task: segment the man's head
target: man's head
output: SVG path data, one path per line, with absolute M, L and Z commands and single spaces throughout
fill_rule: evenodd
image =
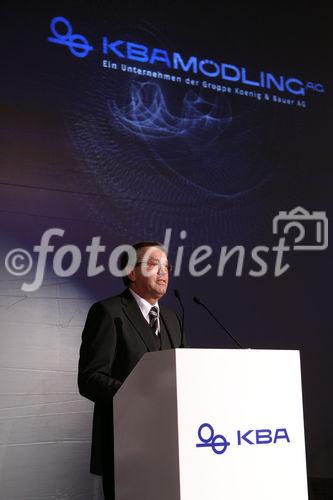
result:
M 132 246 L 136 250 L 137 260 L 135 267 L 131 269 L 127 276 L 124 277 L 125 284 L 135 292 L 149 302 L 153 304 L 165 294 L 167 290 L 169 274 L 169 266 L 166 251 L 160 243 L 152 241 L 138 243 Z

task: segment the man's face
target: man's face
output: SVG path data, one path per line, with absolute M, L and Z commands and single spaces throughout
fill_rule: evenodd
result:
M 132 282 L 130 286 L 135 292 L 149 302 L 153 304 L 166 293 L 168 284 L 168 260 L 165 252 L 160 247 L 143 247 L 137 251 L 137 266 L 128 274 Z

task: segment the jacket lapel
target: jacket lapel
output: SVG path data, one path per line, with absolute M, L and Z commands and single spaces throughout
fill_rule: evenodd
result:
M 149 329 L 150 328 L 148 324 L 141 313 L 140 309 L 130 291 L 126 290 L 122 295 L 123 309 L 125 314 L 137 333 L 141 338 L 146 346 L 148 351 L 156 351 L 156 346 L 152 335 Z
M 173 348 L 177 347 L 175 345 L 174 339 L 169 328 L 170 326 L 170 322 L 168 327 L 168 321 L 166 316 L 167 316 L 166 312 L 163 307 L 160 306 L 160 317 L 162 322 L 163 320 L 163 323 L 167 332 L 172 348 Z

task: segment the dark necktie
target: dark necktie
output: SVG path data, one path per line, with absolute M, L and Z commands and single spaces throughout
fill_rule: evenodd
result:
M 154 306 L 150 309 L 149 316 L 149 324 L 150 326 L 153 330 L 156 335 L 158 335 L 158 308 L 155 306 Z

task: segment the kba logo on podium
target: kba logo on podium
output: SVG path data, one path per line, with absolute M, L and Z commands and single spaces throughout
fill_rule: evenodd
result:
M 237 430 L 235 433 L 235 437 L 234 442 L 228 441 L 224 435 L 214 433 L 214 429 L 210 423 L 202 423 L 198 429 L 198 436 L 201 443 L 196 443 L 196 448 L 210 447 L 215 454 L 222 455 L 227 449 L 227 448 L 233 444 L 238 446 L 251 445 L 274 444 L 281 443 L 283 439 L 285 442 L 290 443 L 290 439 L 286 428 L 268 429 L 270 428 L 260 429 Z

